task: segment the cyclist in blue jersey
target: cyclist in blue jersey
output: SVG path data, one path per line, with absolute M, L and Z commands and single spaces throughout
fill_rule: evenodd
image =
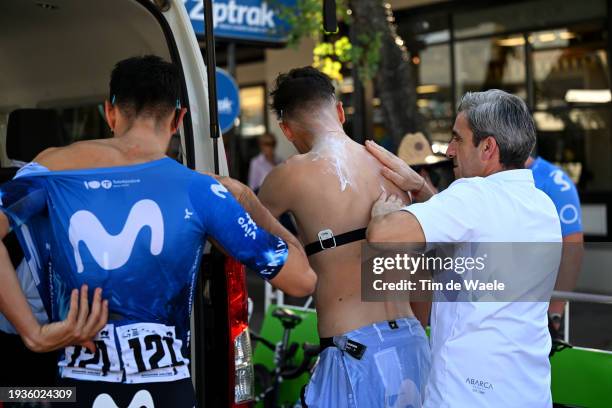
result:
M 229 180 L 219 181 L 212 177 L 188 169 L 164 155 L 171 137 L 177 130 L 186 111 L 179 103 L 179 69 L 155 56 L 129 58 L 118 63 L 112 72 L 110 84 L 110 100 L 105 103 L 106 118 L 115 138 L 80 142 L 61 148 L 48 149 L 21 170 L 19 177 L 1 187 L 0 238 L 13 228 L 20 240 L 27 261 L 40 282 L 39 291 L 55 323 L 41 328 L 28 308 L 5 250 L 0 252 L 1 310 L 34 349 L 43 350 L 65 347 L 59 362 L 60 384 L 77 386 L 79 406 L 121 406 L 194 407 L 195 399 L 188 368 L 190 332 L 189 319 L 197 273 L 205 242 L 209 239 L 274 285 L 292 295 L 303 296 L 313 292 L 316 279 L 299 244 L 239 183 Z M 87 286 L 98 288 L 93 292 L 91 310 L 88 304 Z M 235 192 L 252 212 L 248 213 L 231 192 Z M 75 288 L 81 288 L 80 306 Z
M 565 172 L 557 166 L 540 157 L 533 155 L 526 160 L 525 167 L 532 170 L 536 187 L 548 195 L 555 205 L 560 221 L 563 240 L 563 252 L 556 286 L 556 290 L 572 291 L 575 287 L 580 272 L 583 253 L 583 233 L 580 202 L 576 187 L 573 182 Z M 551 333 L 554 337 L 562 338 L 560 331 L 565 305 L 565 301 L 551 301 L 548 313 L 551 329 Z

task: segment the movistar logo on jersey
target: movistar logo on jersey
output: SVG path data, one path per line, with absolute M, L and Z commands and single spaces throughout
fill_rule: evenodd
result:
M 162 213 L 157 203 L 148 199 L 143 199 L 134 204 L 129 213 L 123 228 L 118 235 L 110 235 L 97 217 L 92 212 L 85 210 L 78 211 L 70 217 L 69 232 L 69 240 L 73 248 L 78 273 L 84 272 L 84 267 L 79 249 L 80 242 L 84 242 L 96 262 L 102 269 L 109 270 L 117 269 L 126 264 L 130 257 L 137 237 L 141 229 L 148 226 L 151 231 L 150 251 L 152 255 L 159 255 L 162 251 L 164 240 L 164 225 Z
M 226 187 L 221 184 L 211 184 L 210 188 L 213 193 L 219 197 L 223 199 L 227 198 L 225 193 L 229 193 Z
M 145 390 L 139 390 L 134 396 L 127 408 L 154 408 L 155 406 L 152 395 L 149 391 Z M 106 393 L 100 393 L 94 401 L 92 408 L 119 408 L 112 397 Z

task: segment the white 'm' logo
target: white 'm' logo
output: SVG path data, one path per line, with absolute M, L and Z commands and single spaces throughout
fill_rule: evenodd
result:
M 151 228 L 151 237 L 150 250 L 152 255 L 158 255 L 162 252 L 164 237 L 164 227 L 162 214 L 158 205 L 153 200 L 145 199 L 134 204 L 120 233 L 116 235 L 110 235 L 94 214 L 85 210 L 78 211 L 70 218 L 69 233 L 69 239 L 74 251 L 75 262 L 77 266 L 78 273 L 82 273 L 84 268 L 78 245 L 82 240 L 88 248 L 92 256 L 101 268 L 108 270 L 118 269 L 126 264 L 131 254 L 137 236 L 141 229 L 147 226 Z
M 563 192 L 569 190 L 571 187 L 568 181 L 563 178 L 564 173 L 560 170 L 555 170 L 550 173 L 550 176 L 554 178 L 553 179 L 554 183 L 562 187 L 560 191 Z
M 132 400 L 127 408 L 154 408 L 154 402 L 152 396 L 149 391 L 145 390 L 139 390 L 134 396 Z M 112 397 L 108 393 L 104 393 L 97 396 L 93 403 L 92 408 L 118 408 L 118 407 Z
M 210 188 L 213 193 L 221 198 L 225 199 L 226 197 L 226 195 L 222 193 L 227 193 L 228 191 L 225 186 L 224 186 L 221 184 L 212 184 Z

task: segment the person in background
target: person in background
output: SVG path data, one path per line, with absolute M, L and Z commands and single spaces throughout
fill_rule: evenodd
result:
M 276 140 L 273 134 L 269 133 L 265 133 L 259 137 L 258 142 L 260 150 L 260 154 L 255 157 L 251 160 L 249 168 L 248 183 L 249 187 L 256 192 L 258 191 L 268 173 L 276 166 L 282 162 L 275 154 Z
M 575 287 L 581 268 L 584 238 L 581 217 L 581 208 L 578 193 L 575 185 L 567 174 L 557 166 L 532 153 L 525 163 L 525 167 L 532 170 L 536 187 L 548 195 L 555 205 L 560 220 L 563 243 L 563 252 L 557 281 L 556 290 L 567 291 L 572 291 Z M 563 338 L 561 331 L 565 304 L 564 300 L 555 300 L 550 303 L 548 313 L 551 336 L 558 339 Z
M 8 118 L 5 146 L 8 162 L 3 168 L 3 183 L 9 180 L 7 176 L 12 172 L 12 178 L 18 178 L 26 173 L 20 171 L 23 167 L 45 148 L 60 146 L 66 137 L 60 117 L 56 111 L 48 109 L 20 109 L 13 110 Z M 1 312 L 0 315 L 0 361 L 19 361 L 19 364 L 13 365 L 10 370 L 0 370 L 0 386 L 55 386 L 58 353 L 54 351 L 43 353 L 34 352 L 27 347 L 15 328 Z M 34 276 L 28 263 L 25 258 L 15 234 L 11 233 L 3 241 L 8 251 L 11 262 L 15 269 L 20 286 L 36 319 L 41 326 L 49 323 L 49 318 L 37 287 L 39 280 L 38 276 Z M 34 136 L 42 132 L 45 136 Z
M 21 362 L 9 370 L 3 370 L 0 374 L 0 385 L 5 386 L 22 386 L 26 385 L 51 386 L 55 385 L 58 352 L 37 353 L 28 349 L 15 328 L 1 312 L 0 314 L 0 343 L 2 347 L 0 354 L 4 362 L 10 359 Z M 24 258 L 15 269 L 21 287 L 36 319 L 41 326 L 50 322 L 37 288 L 35 280 L 27 263 Z M 32 367 L 37 367 L 33 371 Z

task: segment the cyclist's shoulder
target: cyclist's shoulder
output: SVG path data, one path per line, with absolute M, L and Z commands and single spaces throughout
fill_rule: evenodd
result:
M 76 142 L 66 146 L 58 147 L 51 147 L 46 149 L 36 156 L 33 161 L 46 168 L 53 171 L 98 167 L 98 164 L 104 162 L 111 163 L 120 161 L 122 153 L 116 146 L 103 140 L 89 140 Z
M 215 191 L 214 187 L 211 191 L 212 186 L 219 186 L 223 187 L 221 180 L 228 178 L 221 176 L 215 174 L 204 171 L 197 171 L 188 169 L 191 183 L 190 184 L 192 188 L 200 189 L 204 188 L 205 192 L 213 192 Z
M 214 209 L 219 209 L 224 208 L 221 202 L 225 200 L 231 194 L 229 189 L 221 182 L 230 178 L 215 175 L 207 172 L 196 171 L 189 170 L 188 193 L 192 202 L 197 206 L 205 206 L 208 212 Z

